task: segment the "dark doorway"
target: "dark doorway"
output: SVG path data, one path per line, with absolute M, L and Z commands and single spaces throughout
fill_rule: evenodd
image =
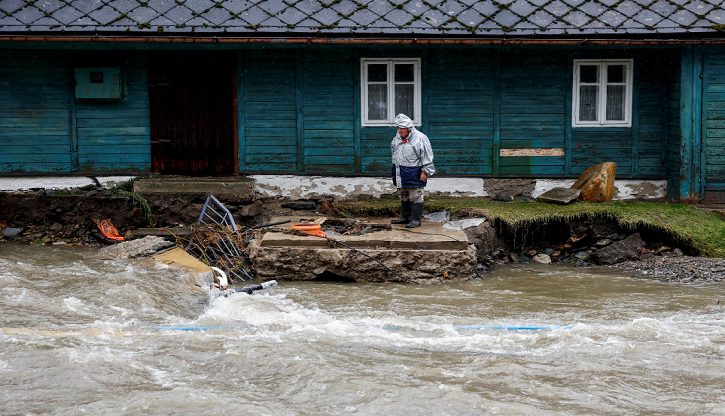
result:
M 236 136 L 235 69 L 234 54 L 227 52 L 205 51 L 157 51 L 149 54 L 149 64 L 148 68 L 150 97 L 152 167 L 154 171 L 165 174 L 204 175 L 230 175 L 235 172 L 236 152 Z

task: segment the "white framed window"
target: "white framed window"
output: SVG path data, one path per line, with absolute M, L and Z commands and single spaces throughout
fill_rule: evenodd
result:
M 361 92 L 362 126 L 393 126 L 395 115 L 402 113 L 411 118 L 416 126 L 421 125 L 421 92 L 420 59 L 403 58 L 399 59 L 375 58 L 361 58 Z
M 633 60 L 591 60 L 574 60 L 573 108 L 572 127 L 631 127 L 632 109 Z

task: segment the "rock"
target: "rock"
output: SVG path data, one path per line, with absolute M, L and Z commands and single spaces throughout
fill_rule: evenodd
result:
M 608 234 L 606 238 L 611 240 L 615 240 L 618 239 L 619 235 L 618 233 L 614 233 L 612 234 Z
M 660 254 L 660 253 L 672 250 L 672 248 L 662 245 L 664 246 L 659 247 L 654 253 L 655 254 Z
M 497 256 L 496 252 L 500 252 L 500 250 L 506 247 L 505 241 L 499 237 L 495 228 L 493 228 L 488 221 L 481 224 L 477 227 L 470 227 L 463 230 L 467 237 L 468 242 L 475 245 L 477 252 L 477 258 L 479 263 L 485 263 L 485 258 L 488 256 Z
M 618 235 L 617 240 L 623 240 L 628 237 L 627 236 L 627 235 L 623 233 L 622 233 Z
M 96 190 L 92 190 L 85 193 L 86 198 L 87 197 L 92 197 L 98 194 L 99 192 Z
M 57 246 L 64 246 L 68 244 L 64 241 L 58 241 L 53 243 L 52 244 L 52 245 Z
M 76 238 L 80 237 L 85 234 L 87 230 L 84 228 L 79 228 L 72 233 L 72 237 L 76 237 Z
M 551 259 L 549 255 L 545 254 L 541 253 L 543 254 L 537 254 L 537 255 L 533 257 L 534 262 L 542 264 L 549 264 L 551 263 Z
M 326 213 L 330 210 L 331 206 L 331 204 L 327 201 L 323 201 L 320 205 L 320 210 L 325 213 Z
M 515 252 L 511 252 L 509 255 L 509 257 L 513 263 L 518 263 L 519 261 L 519 257 Z
M 585 251 L 580 251 L 573 255 L 573 257 L 576 259 L 582 259 L 589 256 L 589 253 Z
M 290 201 L 282 203 L 282 208 L 289 208 L 295 210 L 316 210 L 316 202 L 307 200 L 300 200 L 298 201 Z
M 530 257 L 535 257 L 533 256 L 537 255 L 537 251 L 535 250 L 528 250 L 526 254 Z
M 602 264 L 609 265 L 623 262 L 625 261 L 639 258 L 637 249 L 646 246 L 639 233 L 635 233 L 623 240 L 615 242 L 599 250 L 592 254 L 592 259 L 598 264 Z
M 246 205 L 241 208 L 239 212 L 240 216 L 245 217 L 253 217 L 262 213 L 263 211 L 263 204 L 261 200 L 255 200 L 252 204 Z
M 543 253 L 550 256 L 556 252 L 553 248 L 548 247 L 543 250 Z
M 682 250 L 678 248 L 675 248 L 674 252 L 677 257 L 683 256 L 684 254 Z
M 62 225 L 58 223 L 54 223 L 49 229 L 54 232 L 58 232 L 58 231 L 62 230 L 63 226 Z
M 557 250 L 555 251 L 550 255 L 553 257 L 559 257 L 561 255 L 561 251 Z
M 614 188 L 614 183 L 617 165 L 611 161 L 593 166 L 584 171 L 580 177 L 571 187 L 571 189 L 577 189 L 581 190 L 581 199 L 585 202 L 595 203 L 608 202 L 612 200 Z
M 23 228 L 5 228 L 3 231 L 3 236 L 6 237 L 15 237 L 19 235 L 23 230 Z
M 45 195 L 48 196 L 55 196 L 55 190 L 54 190 L 49 189 L 45 190 Z
M 128 240 L 142 239 L 148 236 L 154 236 L 162 238 L 169 241 L 175 241 L 176 237 L 187 238 L 191 235 L 191 229 L 178 227 L 171 228 L 139 228 L 130 232 Z
M 148 236 L 139 240 L 126 241 L 121 243 L 106 247 L 101 250 L 105 256 L 121 259 L 137 258 L 150 256 L 163 249 L 174 246 L 174 243 L 167 241 L 160 237 L 152 236 Z
M 558 204 L 563 205 L 569 204 L 577 199 L 580 195 L 581 191 L 577 189 L 558 188 L 554 188 L 545 192 L 538 197 L 537 201 L 541 202 Z
M 113 195 L 113 192 L 109 190 L 103 190 L 101 193 L 102 196 L 105 197 L 109 197 Z
M 79 188 L 79 189 L 84 191 L 88 191 L 94 188 L 95 188 L 95 184 L 88 184 Z
M 606 239 L 600 239 L 593 245 L 596 247 L 605 247 L 609 245 L 613 242 L 613 240 L 608 238 L 604 238 Z
M 533 263 L 533 259 L 527 256 L 523 255 L 519 257 L 519 262 L 525 264 Z

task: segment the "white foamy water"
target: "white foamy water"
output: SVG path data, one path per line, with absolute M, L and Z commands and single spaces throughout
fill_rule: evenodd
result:
M 0 414 L 342 414 L 573 414 L 725 414 L 725 312 L 715 302 L 725 303 L 725 287 L 673 285 L 633 279 L 619 272 L 530 265 L 524 269 L 500 269 L 480 280 L 440 286 L 418 286 L 398 284 L 348 284 L 325 282 L 282 282 L 280 286 L 250 295 L 239 293 L 224 297 L 195 286 L 195 278 L 181 268 L 161 267 L 153 262 L 105 260 L 93 249 L 0 245 L 0 312 L 4 320 L 0 332 Z

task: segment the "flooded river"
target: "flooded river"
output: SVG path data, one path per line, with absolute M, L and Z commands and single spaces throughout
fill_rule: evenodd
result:
M 479 281 L 433 286 L 315 282 L 286 282 L 261 294 L 220 297 L 194 285 L 194 278 L 182 269 L 146 261 L 104 260 L 96 250 L 65 247 L 20 246 L 4 244 L 0 246 L 0 414 L 214 414 L 321 415 L 344 414 L 380 415 L 581 414 L 725 414 L 725 311 L 715 303 L 725 304 L 725 285 L 686 286 L 633 279 L 621 272 L 534 265 L 500 268 Z

